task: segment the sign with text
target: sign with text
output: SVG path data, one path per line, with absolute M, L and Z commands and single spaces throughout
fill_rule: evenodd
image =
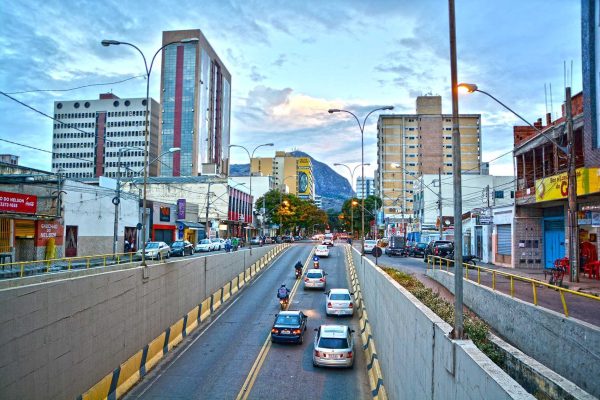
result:
M 177 219 L 185 219 L 186 213 L 186 199 L 178 199 L 177 202 Z
M 37 209 L 37 196 L 25 194 L 8 192 L 0 192 L 0 211 L 29 214 L 35 214 Z
M 36 246 L 46 246 L 48 239 L 54 238 L 55 242 L 55 245 L 63 245 L 63 227 L 58 221 L 46 220 L 37 220 L 36 223 L 36 233 L 35 237 L 36 241 Z
M 535 185 L 535 190 L 536 202 L 564 199 L 568 197 L 568 177 L 566 172 L 564 173 L 536 180 Z M 580 196 L 598 192 L 600 191 L 600 180 L 599 178 L 600 168 L 579 168 L 576 170 L 577 184 L 577 195 Z

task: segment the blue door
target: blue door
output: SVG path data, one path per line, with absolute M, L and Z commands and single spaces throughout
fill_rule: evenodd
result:
M 553 267 L 554 261 L 565 256 L 565 234 L 564 219 L 550 219 L 544 218 L 544 264 L 545 268 L 549 268 Z

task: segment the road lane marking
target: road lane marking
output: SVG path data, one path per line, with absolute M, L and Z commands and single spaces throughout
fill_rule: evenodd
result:
M 243 293 L 236 297 L 229 306 L 222 311 L 216 318 L 199 333 L 197 337 L 196 337 L 178 354 L 176 358 L 165 367 L 164 370 L 159 373 L 137 397 L 138 398 L 142 397 L 161 376 L 169 369 L 171 365 L 175 364 L 177 360 L 191 348 L 196 341 L 215 323 L 217 322 L 219 318 L 225 314 L 243 295 Z
M 259 353 L 241 389 L 236 398 L 236 400 L 246 400 L 248 397 L 256 380 L 272 344 L 270 338 L 270 333 L 269 333 L 259 352 Z M 297 279 L 290 293 L 288 307 L 289 307 L 302 279 Z M 309 263 L 312 262 L 312 257 L 314 253 L 314 247 L 309 254 L 303 268 L 303 274 L 308 268 Z

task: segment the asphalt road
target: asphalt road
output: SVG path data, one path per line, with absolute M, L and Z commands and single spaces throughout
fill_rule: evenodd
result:
M 276 298 L 276 290 L 284 281 L 290 289 L 295 283 L 293 265 L 299 260 L 305 263 L 314 244 L 295 244 L 280 256 L 277 260 L 231 301 L 225 304 L 222 311 L 206 321 L 195 333 L 191 335 L 156 368 L 147 375 L 125 398 L 132 399 L 236 399 L 246 382 L 248 399 L 338 399 L 342 398 L 363 399 L 371 398 L 357 317 L 340 319 L 325 316 L 325 297 L 322 291 L 304 291 L 301 284 L 292 298 L 290 309 L 302 309 L 308 316 L 308 326 L 303 345 L 270 344 L 269 337 L 275 314 L 279 311 L 279 304 Z M 355 337 L 355 365 L 353 369 L 334 370 L 312 367 L 313 329 L 323 323 L 347 323 L 358 332 Z M 322 259 L 321 265 L 328 274 L 328 288 L 349 287 L 342 247 L 333 247 L 330 259 Z
M 565 298 L 568 308 L 569 316 L 595 325 L 600 327 L 600 302 L 596 300 L 588 299 L 584 297 L 566 293 Z M 389 267 L 409 273 L 413 273 L 422 281 L 429 280 L 428 286 L 430 287 L 435 285 L 432 280 L 424 276 L 427 265 L 422 258 L 400 257 L 389 257 L 384 255 L 378 259 L 378 265 Z M 539 285 L 536 288 L 537 292 L 538 306 L 552 310 L 562 314 L 564 313 L 562 302 L 558 291 Z M 514 281 L 514 297 L 533 304 L 533 292 L 532 285 L 529 283 Z M 495 287 L 497 291 L 510 295 L 510 280 L 506 278 L 497 275 Z M 480 280 L 481 284 L 490 287 L 492 286 L 492 273 L 481 273 Z M 469 280 L 477 282 L 478 279 L 476 270 L 469 270 Z M 372 255 L 367 256 L 374 261 L 375 260 Z M 450 273 L 454 269 L 450 267 Z

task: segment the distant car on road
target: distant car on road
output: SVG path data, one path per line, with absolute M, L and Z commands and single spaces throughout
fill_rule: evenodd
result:
M 195 251 L 200 252 L 210 252 L 215 247 L 210 239 L 203 239 L 195 246 Z
M 220 250 L 224 250 L 225 246 L 225 240 L 221 238 L 212 238 L 211 241 L 213 245 L 213 250 L 217 251 Z
M 352 316 L 354 312 L 354 306 L 352 298 L 352 293 L 350 293 L 348 289 L 341 289 L 332 289 L 326 293 L 327 296 L 325 304 L 326 304 L 326 315 L 337 315 L 339 316 L 346 315 Z
M 170 257 L 170 247 L 164 242 L 147 242 L 145 250 L 145 257 L 151 259 L 164 259 Z M 142 255 L 142 251 L 141 249 L 136 252 L 136 258 L 141 259 Z
M 414 243 L 409 249 L 409 256 L 414 257 L 422 257 L 424 256 L 427 245 L 426 243 Z
M 365 253 L 372 253 L 377 244 L 377 241 L 375 240 L 365 240 L 364 243 L 364 247 Z
M 441 257 L 446 257 L 449 253 L 453 251 L 453 242 L 445 240 L 431 240 L 427 246 L 424 252 L 424 262 L 428 262 L 428 256 L 431 255 Z
M 327 245 L 319 245 L 316 247 L 315 254 L 316 256 L 323 257 L 329 257 L 329 249 Z
M 190 255 L 194 254 L 194 246 L 189 241 L 183 240 L 179 240 L 172 243 L 171 248 L 170 255 L 175 256 L 181 256 Z
M 281 311 L 276 317 L 271 330 L 271 342 L 291 342 L 299 344 L 303 344 L 303 336 L 306 330 L 307 316 L 301 311 Z
M 308 269 L 308 270 L 304 279 L 304 289 L 312 288 L 321 289 L 325 290 L 326 286 L 326 273 L 321 269 Z
M 333 234 L 325 234 L 323 239 L 322 244 L 325 245 L 330 246 L 328 247 L 334 246 L 334 239 Z
M 354 341 L 352 335 L 353 331 L 348 326 L 342 325 L 323 325 L 315 329 L 316 333 L 314 341 L 313 356 L 313 366 L 318 367 L 343 367 L 352 368 L 354 359 Z

